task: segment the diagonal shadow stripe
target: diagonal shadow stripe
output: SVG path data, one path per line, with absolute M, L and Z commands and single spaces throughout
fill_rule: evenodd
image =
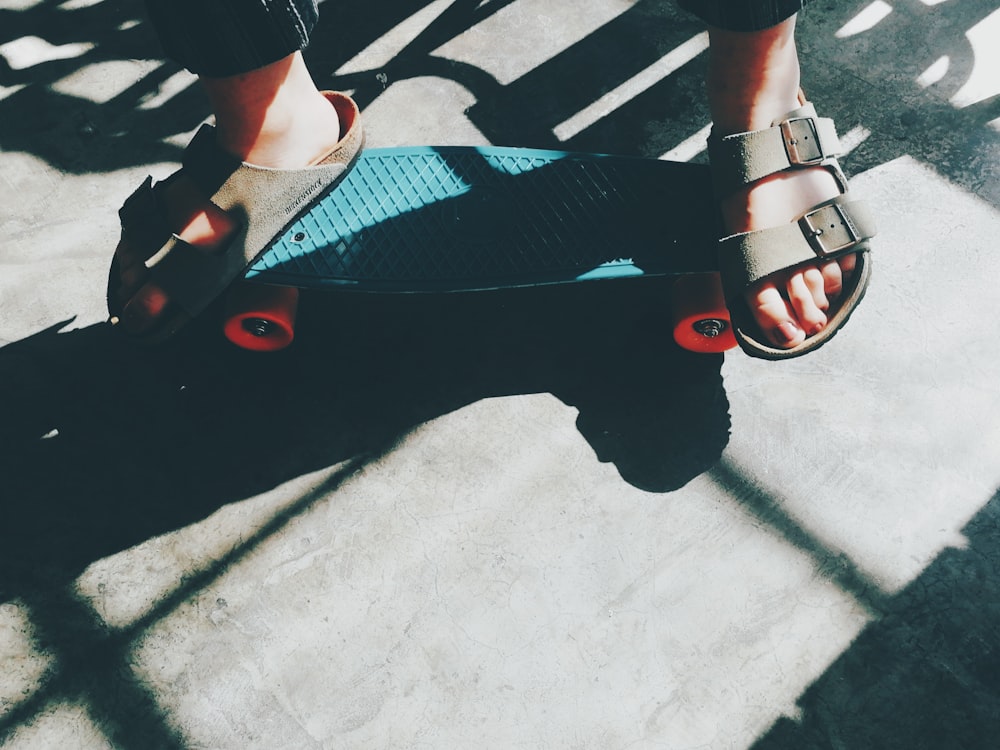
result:
M 158 706 L 156 695 L 133 673 L 132 652 L 137 642 L 148 629 L 166 618 L 183 603 L 218 579 L 261 545 L 319 502 L 328 497 L 380 455 L 392 449 L 389 445 L 384 452 L 370 452 L 352 459 L 312 490 L 288 505 L 244 541 L 206 567 L 186 574 L 182 583 L 132 624 L 122 629 L 109 628 L 70 584 L 51 590 L 37 589 L 24 597 L 34 631 L 37 646 L 54 657 L 55 665 L 42 679 L 39 688 L 25 700 L 13 706 L 0 720 L 0 743 L 7 742 L 20 726 L 30 723 L 61 702 L 84 705 L 93 720 L 119 750 L 183 750 L 186 746 L 183 736 L 171 723 L 169 715 Z
M 786 512 L 780 494 L 772 490 L 766 490 L 750 479 L 730 461 L 723 459 L 706 474 L 743 508 L 789 543 L 809 556 L 813 561 L 817 570 L 858 602 L 874 618 L 886 613 L 891 598 L 842 551 L 832 547 L 800 524 Z

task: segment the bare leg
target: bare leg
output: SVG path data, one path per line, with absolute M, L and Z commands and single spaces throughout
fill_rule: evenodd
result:
M 708 78 L 708 96 L 716 133 L 724 135 L 769 127 L 774 120 L 799 106 L 799 63 L 794 39 L 795 21 L 793 17 L 778 25 L 760 32 L 736 32 L 710 28 L 710 62 Z M 827 312 L 842 288 L 844 275 L 853 269 L 854 255 L 838 261 L 818 262 L 813 266 L 767 278 L 748 291 L 747 301 L 761 330 L 777 347 L 792 347 L 823 329 L 827 322 Z M 826 169 L 814 167 L 767 178 L 724 199 L 721 206 L 726 227 L 730 232 L 742 232 L 787 223 L 815 205 L 838 194 L 837 183 Z
M 288 168 L 304 166 L 314 162 L 335 146 L 340 137 L 340 124 L 335 110 L 316 87 L 299 52 L 263 68 L 228 78 L 200 79 L 215 115 L 217 144 L 244 161 L 265 167 Z M 209 251 L 227 238 L 234 227 L 228 216 L 214 207 L 188 180 L 182 177 L 170 184 L 163 197 L 169 226 L 185 241 Z M 121 303 L 127 300 L 120 323 L 133 334 L 151 327 L 169 302 L 163 291 L 147 280 L 144 259 L 123 242 L 117 247 L 122 283 L 119 293 Z

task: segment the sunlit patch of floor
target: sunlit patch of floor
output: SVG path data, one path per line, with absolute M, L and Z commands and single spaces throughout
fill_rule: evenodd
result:
M 0 46 L 0 55 L 11 69 L 17 71 L 25 70 L 43 63 L 59 60 L 70 59 L 82 56 L 93 49 L 96 45 L 92 43 L 69 43 L 61 45 L 54 45 L 37 36 L 24 36 Z
M 958 108 L 966 107 L 1000 94 L 1000 76 L 996 75 L 1000 68 L 1000 15 L 1000 8 L 971 28 L 966 34 L 969 43 L 973 50 L 974 58 L 974 66 L 968 79 L 961 88 L 950 100 L 952 105 Z
M 871 30 L 891 14 L 893 10 L 892 6 L 882 0 L 877 0 L 867 6 L 838 30 L 834 35 L 838 38 L 846 38 L 858 35 Z

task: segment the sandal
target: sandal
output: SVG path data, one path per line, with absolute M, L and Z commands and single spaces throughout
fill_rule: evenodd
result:
M 876 234 L 874 218 L 864 204 L 849 197 L 846 178 L 835 158 L 842 151 L 832 120 L 817 117 L 813 104 L 803 101 L 801 106 L 775 121 L 770 128 L 709 139 L 709 154 L 717 196 L 722 196 L 774 173 L 821 165 L 832 173 L 840 189 L 840 195 L 817 205 L 787 225 L 735 234 L 721 239 L 719 245 L 720 274 L 737 341 L 747 354 L 764 359 L 786 359 L 803 355 L 826 343 L 846 322 L 863 297 L 870 281 L 871 269 L 869 240 Z M 831 260 L 856 252 L 857 263 L 823 329 L 793 348 L 781 349 L 767 342 L 755 321 L 745 300 L 745 290 L 760 280 L 780 271 L 821 260 Z
M 357 104 L 346 95 L 335 92 L 323 92 L 339 115 L 343 134 L 336 147 L 312 165 L 301 169 L 270 169 L 246 163 L 221 150 L 216 144 L 213 126 L 203 125 L 184 152 L 181 170 L 157 184 L 150 177 L 127 199 L 119 212 L 123 239 L 145 258 L 148 279 L 163 289 L 170 303 L 150 330 L 132 337 L 149 343 L 165 340 L 206 308 L 261 255 L 284 228 L 336 186 L 354 164 L 361 151 L 364 139 Z M 212 253 L 193 247 L 174 235 L 166 225 L 160 193 L 181 172 L 192 179 L 213 204 L 236 220 L 236 228 L 230 239 Z M 117 252 L 110 270 L 108 286 L 108 309 L 114 324 L 136 297 L 122 304 L 117 297 L 121 285 L 119 261 Z

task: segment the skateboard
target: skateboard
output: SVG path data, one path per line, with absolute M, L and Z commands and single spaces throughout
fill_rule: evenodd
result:
M 707 167 L 661 160 L 504 147 L 414 147 L 365 150 L 343 181 L 305 213 L 291 222 L 229 292 L 224 332 L 239 347 L 262 351 L 282 349 L 293 341 L 298 290 L 407 294 L 469 292 L 655 276 L 670 277 L 674 340 L 686 350 L 717 353 L 736 346 L 715 265 L 718 222 Z

